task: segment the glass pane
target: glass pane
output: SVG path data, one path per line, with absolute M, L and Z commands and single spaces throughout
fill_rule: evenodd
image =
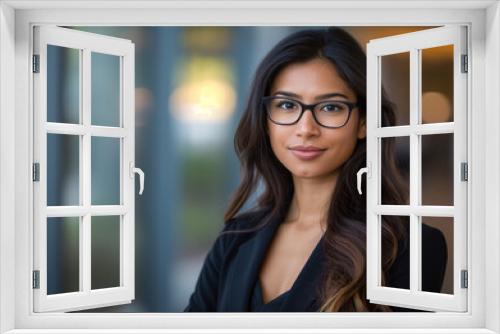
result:
M 120 163 L 121 159 L 120 154 L 120 138 L 96 137 L 91 137 L 91 190 L 92 196 L 91 205 L 117 205 L 121 204 L 120 199 Z
M 409 125 L 410 95 L 410 52 L 404 52 L 396 54 L 383 56 L 381 58 L 381 78 L 383 87 L 388 94 L 389 100 L 394 103 L 395 111 L 395 125 Z M 380 124 L 379 127 L 388 126 L 385 124 Z
M 453 217 L 422 217 L 422 291 L 452 294 L 454 289 L 453 276 Z
M 381 157 L 381 185 L 382 195 L 381 204 L 404 205 L 409 205 L 409 186 L 410 146 L 410 141 L 409 136 L 402 136 L 400 137 L 386 137 L 380 139 L 382 156 Z M 394 184 L 399 184 L 400 189 L 402 189 L 402 194 L 398 197 L 392 191 Z
M 47 45 L 47 122 L 71 123 L 78 124 L 80 121 L 79 113 L 80 115 L 80 93 L 80 50 L 51 45 Z
M 79 291 L 79 217 L 55 217 L 47 219 L 47 294 L 55 294 Z
M 120 286 L 120 216 L 92 216 L 91 237 L 91 289 L 96 289 Z
M 381 220 L 385 221 L 387 228 L 381 230 L 384 232 L 381 235 L 382 244 L 381 251 L 382 249 L 381 267 L 383 272 L 386 272 L 386 276 L 381 285 L 387 287 L 406 289 L 410 289 L 410 240 L 409 236 L 410 220 L 409 216 L 400 216 L 382 215 Z M 398 230 L 400 237 L 397 245 L 397 249 L 391 238 L 392 234 L 388 232 L 388 228 L 392 228 L 394 235 Z M 394 261 L 394 262 L 389 267 L 390 261 Z
M 453 121 L 453 86 L 454 82 L 453 69 L 454 62 L 453 55 L 453 45 L 447 45 L 438 47 L 421 50 L 422 82 L 422 118 L 421 123 L 433 123 Z
M 91 95 L 91 106 L 92 110 L 91 115 L 91 124 L 94 125 L 120 127 L 120 57 L 118 56 L 104 54 L 100 53 L 92 52 L 91 59 Z
M 440 205 L 453 206 L 454 202 L 453 185 L 454 174 L 453 169 L 453 134 L 437 134 L 433 135 L 422 135 L 422 205 Z
M 47 134 L 47 206 L 53 206 L 76 205 L 80 205 L 79 192 L 79 136 L 73 135 Z

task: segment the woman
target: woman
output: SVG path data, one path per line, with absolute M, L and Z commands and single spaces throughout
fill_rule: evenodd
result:
M 366 298 L 366 202 L 365 191 L 360 196 L 356 189 L 356 173 L 366 162 L 366 57 L 362 49 L 350 35 L 340 28 L 329 28 L 322 30 L 304 30 L 286 37 L 271 50 L 259 65 L 254 78 L 247 106 L 235 135 L 235 148 L 242 165 L 242 180 L 225 214 L 225 226 L 206 257 L 195 288 L 184 311 L 197 312 L 227 312 L 388 311 L 401 311 L 405 309 L 370 303 Z M 409 289 L 408 231 L 400 216 L 384 216 L 382 231 L 383 255 L 383 285 Z M 423 255 L 426 265 L 423 280 L 423 290 L 440 292 L 447 258 L 445 239 L 439 230 L 423 225 Z M 407 194 L 396 166 L 393 141 L 384 139 L 383 158 L 382 195 L 384 204 L 407 204 Z M 387 126 L 396 124 L 393 108 L 383 92 L 382 97 L 382 125 Z M 265 187 L 254 208 L 243 213 L 238 212 L 256 189 L 259 181 Z

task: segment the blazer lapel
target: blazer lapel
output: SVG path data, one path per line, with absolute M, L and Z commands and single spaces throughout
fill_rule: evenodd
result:
M 280 218 L 274 218 L 256 232 L 253 237 L 241 244 L 235 257 L 228 279 L 230 283 L 229 302 L 228 308 L 236 312 L 246 312 L 249 308 L 250 297 L 254 287 L 261 266 L 267 251 L 280 222 Z
M 324 237 L 322 237 L 311 254 L 293 285 L 288 295 L 285 299 L 281 307 L 282 310 L 286 310 L 286 312 L 293 312 L 316 311 L 313 305 L 317 300 L 317 294 L 321 280 L 320 279 L 323 272 L 323 262 L 325 258 L 323 249 L 324 241 Z

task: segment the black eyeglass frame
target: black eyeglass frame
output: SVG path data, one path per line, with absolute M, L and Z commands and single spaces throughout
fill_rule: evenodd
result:
M 327 128 L 340 128 L 346 125 L 350 118 L 351 114 L 354 109 L 358 107 L 356 103 L 348 101 L 334 100 L 329 100 L 323 101 L 313 104 L 306 104 L 302 102 L 292 98 L 279 96 L 264 96 L 261 101 L 265 109 L 269 119 L 274 123 L 280 125 L 293 125 L 299 122 L 303 114 L 306 110 L 310 110 L 316 123 L 321 126 Z M 314 112 L 314 108 L 318 105 L 327 102 L 333 102 L 342 103 L 348 106 L 348 115 L 347 119 L 343 125 L 339 126 L 327 126 L 320 123 L 316 116 Z M 301 111 L 296 121 L 289 123 L 281 123 L 276 121 L 272 119 L 269 111 L 267 107 L 267 102 L 274 99 L 283 99 L 292 101 L 298 103 L 301 107 Z

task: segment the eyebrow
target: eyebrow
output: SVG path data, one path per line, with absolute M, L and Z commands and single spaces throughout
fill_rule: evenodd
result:
M 316 96 L 315 100 L 319 100 L 332 97 L 342 97 L 346 99 L 348 99 L 349 98 L 345 95 L 340 93 L 333 92 L 335 93 L 329 93 Z M 280 94 L 278 95 L 283 95 L 300 99 L 302 97 L 299 95 L 294 93 L 283 91 L 278 91 L 273 94 L 275 95 Z

